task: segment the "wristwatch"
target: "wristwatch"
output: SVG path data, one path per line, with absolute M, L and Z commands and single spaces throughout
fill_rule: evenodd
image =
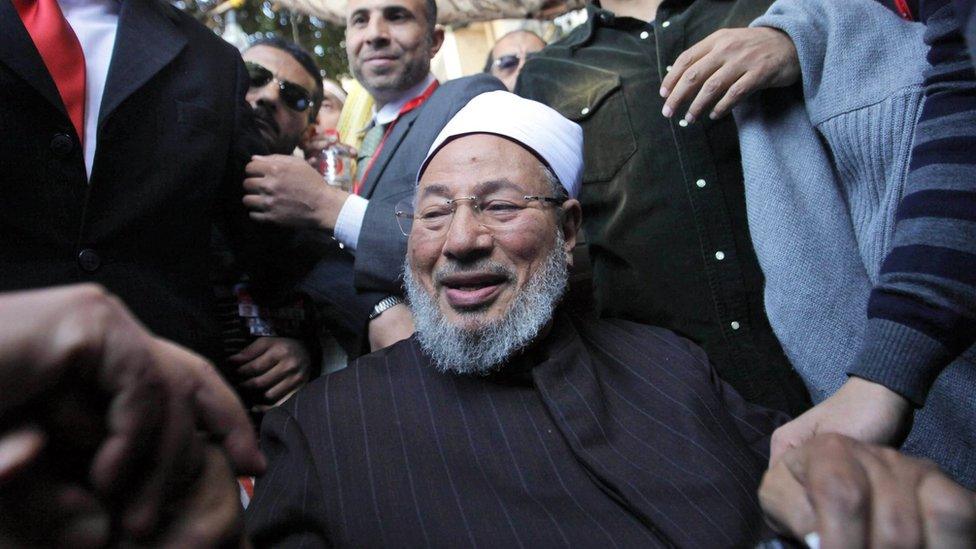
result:
M 395 295 L 390 295 L 378 302 L 371 311 L 368 317 L 370 321 L 381 315 L 382 313 L 396 305 L 401 304 L 405 302 L 402 297 Z

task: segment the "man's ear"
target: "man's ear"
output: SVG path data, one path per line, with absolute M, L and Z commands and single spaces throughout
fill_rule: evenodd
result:
M 576 199 L 569 199 L 561 205 L 562 211 L 562 215 L 561 219 L 562 223 L 561 229 L 565 240 L 564 250 L 567 255 L 567 260 L 570 267 L 573 267 L 573 249 L 575 248 L 582 220 L 582 212 L 580 202 Z
M 435 26 L 432 37 L 431 54 L 431 59 L 435 56 L 442 46 L 444 42 L 445 37 L 445 33 L 443 28 L 439 26 Z

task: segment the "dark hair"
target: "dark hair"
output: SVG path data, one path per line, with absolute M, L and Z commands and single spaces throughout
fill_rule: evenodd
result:
M 430 32 L 432 35 L 436 26 L 437 20 L 437 6 L 435 0 L 426 0 L 425 5 L 425 14 L 427 18 L 428 23 L 430 27 Z
M 509 32 L 500 37 L 492 46 L 489 51 L 483 71 L 485 73 L 490 73 L 494 62 L 493 51 L 496 44 L 504 39 L 510 36 L 521 33 L 528 34 L 534 36 L 544 44 L 547 42 L 539 35 L 533 31 L 526 29 L 518 29 Z
M 322 82 L 322 75 L 311 54 L 299 45 L 275 35 L 271 35 L 264 38 L 261 38 L 250 44 L 245 51 L 257 46 L 269 46 L 283 51 L 287 53 L 300 64 L 313 79 L 315 83 L 315 87 L 313 91 L 313 104 L 310 114 L 310 121 L 314 121 L 319 107 L 324 96 L 324 90 Z

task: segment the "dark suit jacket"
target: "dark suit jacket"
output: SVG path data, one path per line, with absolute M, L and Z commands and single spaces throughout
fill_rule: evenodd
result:
M 0 4 L 0 180 L 0 291 L 88 281 L 101 284 L 120 296 L 149 329 L 213 357 L 215 339 L 211 321 L 213 293 L 208 283 L 208 246 L 213 222 L 221 222 L 248 258 L 260 257 L 274 240 L 257 236 L 241 203 L 243 167 L 251 152 L 261 150 L 252 139 L 250 111 L 244 99 L 248 83 L 245 69 L 237 51 L 187 15 L 159 0 L 122 0 L 114 51 L 99 116 L 97 149 L 90 181 L 86 181 L 82 149 L 56 88 L 10 0 Z
M 398 120 L 363 184 L 361 195 L 369 200 L 356 251 L 352 254 L 324 242 L 330 249 L 303 285 L 303 290 L 319 302 L 327 305 L 330 320 L 352 355 L 358 356 L 369 313 L 376 303 L 388 295 L 402 293 L 401 271 L 406 251 L 406 239 L 398 227 L 394 214 L 396 202 L 413 195 L 418 170 L 431 144 L 444 126 L 471 98 L 485 92 L 504 89 L 500 81 L 489 75 L 479 74 L 446 82 L 440 86 L 422 106 L 407 113 Z
M 764 533 L 756 491 L 767 460 L 770 433 L 786 416 L 747 404 L 730 387 L 719 380 L 700 348 L 668 331 L 624 321 L 586 321 L 559 316 L 547 338 L 498 373 L 487 377 L 439 374 L 413 338 L 357 360 L 350 368 L 317 380 L 264 419 L 261 444 L 270 462 L 246 514 L 247 530 L 258 547 L 384 546 L 581 547 L 638 547 L 668 545 L 687 547 L 748 546 Z

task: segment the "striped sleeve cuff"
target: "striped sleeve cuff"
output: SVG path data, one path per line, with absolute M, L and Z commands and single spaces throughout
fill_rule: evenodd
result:
M 878 318 L 871 318 L 868 323 L 864 341 L 848 374 L 881 384 L 911 401 L 917 407 L 922 407 L 930 388 L 942 370 L 953 358 L 947 349 L 936 340 L 920 332 L 902 324 Z

